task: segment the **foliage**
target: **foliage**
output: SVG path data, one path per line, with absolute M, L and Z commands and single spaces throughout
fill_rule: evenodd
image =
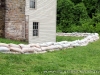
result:
M 81 0 L 70 0 L 74 3 L 77 4 L 83 1 Z
M 58 0 L 58 6 L 57 11 L 58 13 L 57 18 L 58 22 L 57 20 L 59 28 L 63 31 L 61 32 L 67 31 L 65 27 L 69 27 L 70 25 L 74 23 L 74 16 L 73 12 L 74 4 L 69 0 Z
M 58 0 L 57 3 L 58 1 L 57 10 L 57 32 L 60 32 L 58 31 L 63 32 L 95 32 L 100 33 L 99 29 L 100 31 L 100 29 L 99 24 L 100 26 L 100 0 Z M 99 28 L 97 28 L 98 26 Z

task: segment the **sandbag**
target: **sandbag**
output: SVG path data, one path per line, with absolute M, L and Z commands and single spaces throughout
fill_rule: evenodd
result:
M 56 45 L 52 45 L 47 47 L 49 48 L 47 49 L 51 50 L 55 49 L 59 49 Z
M 42 51 L 45 51 L 49 49 L 48 47 L 41 47 Z
M 57 42 L 55 42 L 54 45 L 61 45 Z
M 20 46 L 15 44 L 9 44 L 9 48 L 10 47 L 20 48 Z
M 59 42 L 56 43 L 60 44 L 65 44 L 69 42 L 67 41 L 63 41 Z
M 64 42 L 58 42 L 57 41 L 58 45 L 64 44 Z
M 86 46 L 89 42 L 87 39 L 87 38 L 81 40 L 77 43 L 81 46 Z
M 30 47 L 35 47 L 37 45 L 35 44 L 30 44 L 29 43 Z
M 0 52 L 10 52 L 10 49 L 6 47 L 0 47 Z
M 46 53 L 48 51 L 44 51 L 40 52 L 37 52 L 37 54 L 40 53 Z
M 61 45 L 63 48 L 67 48 L 71 46 L 71 44 L 61 44 Z
M 29 44 L 30 47 L 35 47 L 40 48 L 40 44 Z
M 43 43 L 39 45 L 41 46 L 39 47 L 45 47 L 49 46 L 45 43 Z
M 61 41 L 61 43 L 65 44 L 69 42 L 67 41 Z
M 31 48 L 35 51 L 33 52 L 41 52 L 43 50 L 41 48 L 33 47 Z
M 19 46 L 22 48 L 20 49 L 25 48 L 30 48 L 30 45 L 19 44 Z
M 10 51 L 14 52 L 18 52 L 23 53 L 21 49 L 21 48 L 10 47 Z
M 60 45 L 56 45 L 56 47 L 58 47 L 60 49 L 64 48 Z
M 79 41 L 80 40 L 76 40 L 76 41 L 71 42 L 71 46 L 73 47 L 80 46 Z
M 80 46 L 80 44 L 78 43 L 74 43 L 70 45 L 73 47 Z
M 46 53 L 48 51 L 43 51 L 39 52 L 33 52 L 37 54 L 42 53 Z
M 47 42 L 46 44 L 49 46 L 54 45 L 54 42 Z
M 23 48 L 22 51 L 24 53 L 34 53 L 34 48 Z
M 9 49 L 9 45 L 5 43 L 0 43 L 0 47 L 8 47 Z

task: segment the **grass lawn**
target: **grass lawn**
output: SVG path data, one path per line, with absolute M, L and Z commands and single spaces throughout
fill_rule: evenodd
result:
M 8 43 L 20 44 L 20 43 L 27 44 L 27 42 L 19 41 L 13 40 L 2 38 L 0 38 L 0 43 L 5 43 L 10 44 Z
M 73 48 L 57 51 L 52 52 L 48 52 L 44 54 L 32 54 L 28 55 L 22 54 L 17 55 L 13 54 L 4 54 L 0 53 L 0 75 L 100 75 L 100 40 L 99 39 L 98 41 L 91 43 L 87 46 L 83 47 L 79 47 Z M 65 37 L 57 37 L 57 41 L 67 40 L 69 39 L 65 39 Z M 70 37 L 70 40 L 74 40 L 72 39 L 76 37 Z M 62 39 L 58 40 L 59 38 L 64 38 Z M 76 39 L 78 39 L 77 37 Z
M 69 36 L 65 37 L 67 36 L 57 36 L 56 39 L 57 42 L 68 40 L 66 41 L 72 41 L 80 39 L 78 40 L 80 40 L 84 38 L 85 37 L 76 37 L 72 36 L 74 37 Z

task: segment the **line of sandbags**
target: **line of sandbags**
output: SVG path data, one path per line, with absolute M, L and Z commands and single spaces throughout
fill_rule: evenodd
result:
M 10 44 L 0 43 L 0 52 L 7 53 L 12 53 L 10 52 L 15 53 L 13 52 L 20 53 L 44 53 L 49 51 L 60 50 L 64 49 L 65 48 L 71 48 L 79 46 L 85 46 L 89 44 L 91 42 L 93 42 L 99 39 L 99 35 L 96 33 L 94 33 L 90 34 L 89 32 L 89 35 L 85 37 L 85 38 L 81 40 L 69 41 L 54 42 L 39 43 L 35 44 L 27 44 L 29 45 L 22 44 L 18 44 L 18 45 L 10 43 L 12 44 Z
M 88 36 L 92 34 L 96 34 L 94 33 L 80 33 L 74 32 L 72 33 L 56 33 L 57 36 L 75 36 L 80 37 L 84 37 Z

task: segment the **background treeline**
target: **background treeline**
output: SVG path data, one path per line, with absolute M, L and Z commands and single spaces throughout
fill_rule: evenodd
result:
M 95 32 L 100 33 L 100 0 L 57 0 L 58 4 L 57 5 L 57 32 Z

